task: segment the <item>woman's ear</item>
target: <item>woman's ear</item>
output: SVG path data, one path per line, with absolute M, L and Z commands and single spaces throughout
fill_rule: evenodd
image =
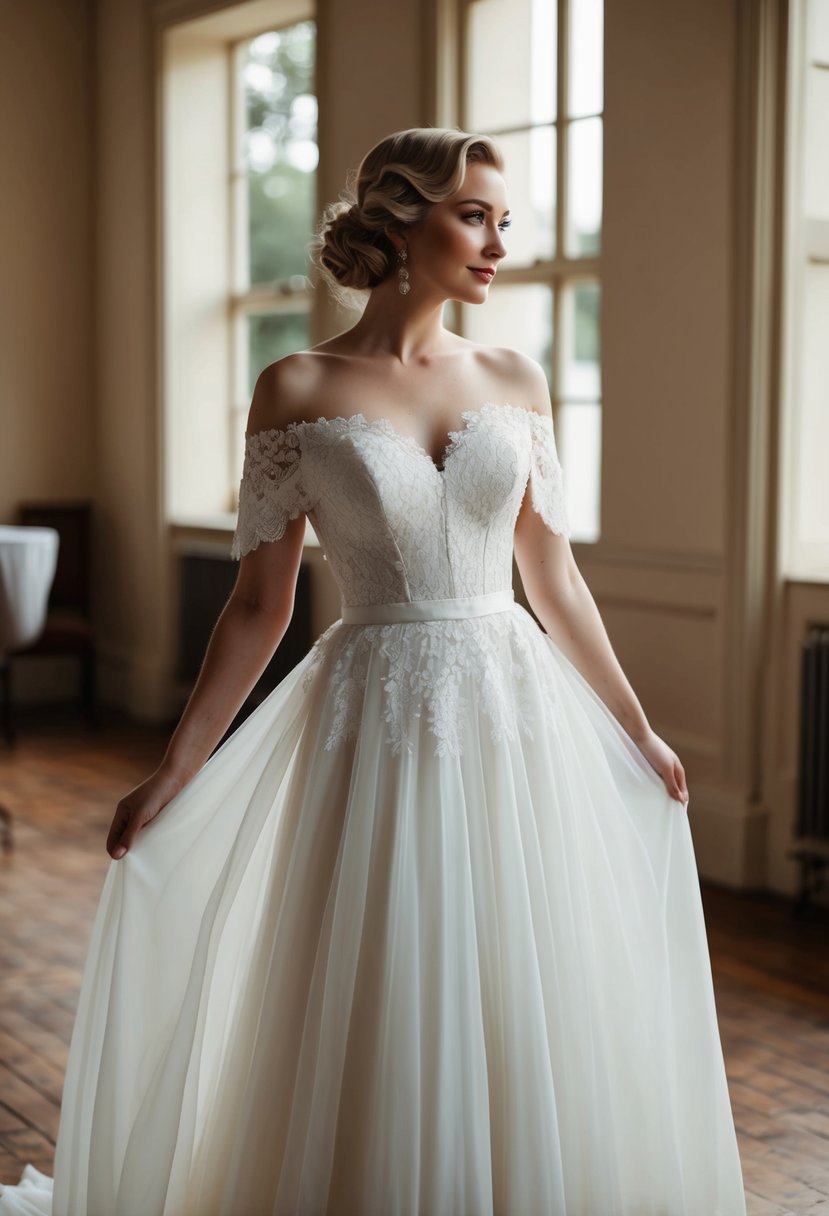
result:
M 397 251 L 404 247 L 405 243 L 399 224 L 395 222 L 391 222 L 384 226 L 384 234 Z

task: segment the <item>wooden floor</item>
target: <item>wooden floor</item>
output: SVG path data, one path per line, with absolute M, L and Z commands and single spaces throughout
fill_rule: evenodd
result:
M 27 1161 L 51 1174 L 62 1083 L 88 932 L 108 862 L 104 840 L 118 798 L 153 769 L 163 755 L 167 732 L 110 720 L 99 733 L 90 733 L 64 714 L 36 724 L 21 717 L 19 741 L 11 750 L 0 741 L 0 800 L 14 812 L 14 851 L 0 860 L 0 1181 L 15 1181 Z M 722 1040 L 751 1216 L 782 1216 L 785 1212 L 829 1216 L 829 918 L 815 911 L 802 921 L 793 920 L 788 902 L 774 897 L 737 894 L 702 886 Z

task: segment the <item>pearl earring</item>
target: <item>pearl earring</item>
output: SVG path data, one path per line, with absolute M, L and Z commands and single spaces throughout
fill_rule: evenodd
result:
M 398 257 L 401 263 L 398 273 L 398 289 L 401 294 L 405 295 L 410 291 L 409 274 L 405 264 L 408 255 L 405 247 L 398 250 Z

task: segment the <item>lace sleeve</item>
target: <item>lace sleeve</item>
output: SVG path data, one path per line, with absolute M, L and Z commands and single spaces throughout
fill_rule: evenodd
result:
M 531 504 L 550 530 L 569 537 L 570 527 L 566 509 L 562 468 L 557 453 L 551 417 L 533 411 L 530 416 L 532 447 L 530 477 Z
M 237 559 L 254 549 L 263 541 L 275 541 L 283 536 L 288 521 L 312 508 L 313 503 L 307 490 L 299 437 L 294 428 L 282 430 L 271 429 L 246 435 L 242 478 L 240 484 L 238 520 L 231 548 L 231 557 Z

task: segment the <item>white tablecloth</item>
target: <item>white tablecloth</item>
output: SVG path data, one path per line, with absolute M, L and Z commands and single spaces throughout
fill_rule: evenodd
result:
M 42 630 L 45 622 L 49 594 L 55 575 L 60 535 L 55 529 L 45 527 L 0 525 L 0 656 L 10 649 L 25 645 L 35 640 Z

